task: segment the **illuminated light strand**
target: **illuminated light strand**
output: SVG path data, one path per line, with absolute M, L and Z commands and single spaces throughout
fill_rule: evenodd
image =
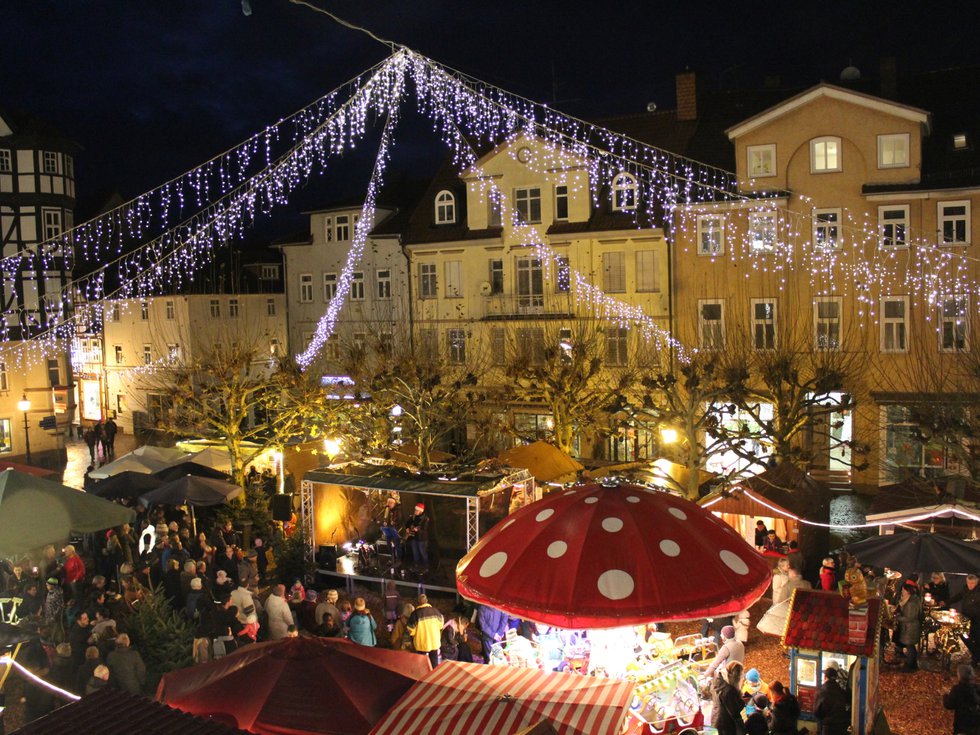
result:
M 0 665 L 13 666 L 19 673 L 32 682 L 62 697 L 71 701 L 77 701 L 82 698 L 75 694 L 48 682 L 35 674 L 14 659 L 9 655 L 0 656 Z

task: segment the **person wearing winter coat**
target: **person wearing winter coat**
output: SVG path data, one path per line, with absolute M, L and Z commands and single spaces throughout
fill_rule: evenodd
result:
M 348 631 L 348 637 L 352 642 L 367 646 L 377 646 L 376 634 L 377 624 L 367 607 L 364 598 L 358 597 L 354 601 L 352 614 L 347 623 Z
M 486 605 L 481 604 L 478 608 L 477 620 L 482 636 L 483 653 L 485 662 L 490 661 L 490 652 L 493 644 L 504 639 L 508 626 L 508 617 L 507 613 Z
M 285 585 L 277 584 L 273 589 L 266 603 L 266 611 L 268 619 L 268 640 L 278 640 L 287 636 L 288 629 L 294 622 L 289 606 L 285 598 Z
M 143 660 L 138 651 L 130 648 L 130 640 L 128 634 L 122 633 L 116 637 L 116 648 L 107 655 L 106 662 L 112 679 L 116 687 L 132 694 L 139 695 L 146 682 L 146 669 Z
M 798 700 L 792 693 L 785 689 L 782 683 L 774 680 L 770 686 L 770 692 L 772 696 L 772 701 L 770 710 L 771 718 L 771 735 L 798 735 L 799 727 L 798 721 L 801 711 Z
M 717 672 L 720 674 L 729 663 L 734 661 L 742 664 L 744 660 L 745 649 L 743 643 L 735 638 L 734 626 L 728 625 L 722 628 L 721 632 L 722 644 L 712 662 L 709 666 L 706 672 L 706 677 L 711 678 Z
M 407 628 L 413 640 L 413 644 L 416 651 L 427 655 L 433 668 L 438 665 L 443 619 L 442 613 L 429 603 L 426 594 L 418 595 L 416 608 L 409 619 Z
M 905 650 L 906 658 L 904 669 L 908 671 L 914 671 L 918 669 L 917 659 L 918 651 L 918 644 L 921 638 L 922 602 L 914 587 L 907 585 L 902 588 L 896 613 L 896 620 L 898 624 L 898 645 Z
M 838 681 L 840 673 L 836 662 L 831 661 L 823 673 L 823 683 L 815 698 L 813 712 L 819 724 L 818 735 L 847 735 L 851 719 L 849 711 L 849 698 L 847 693 Z
M 824 559 L 820 572 L 820 588 L 825 591 L 837 591 L 836 562 L 831 556 Z
M 443 661 L 452 660 L 473 663 L 472 654 L 467 641 L 466 632 L 470 622 L 465 616 L 455 615 L 446 622 L 442 630 L 440 653 Z
M 408 630 L 408 622 L 415 609 L 413 603 L 404 603 L 401 613 L 395 622 L 391 633 L 390 640 L 391 648 L 395 650 L 414 651 L 412 637 Z
M 980 696 L 973 681 L 973 671 L 971 666 L 964 664 L 957 667 L 958 680 L 951 690 L 943 696 L 943 707 L 954 712 L 952 735 L 980 735 Z
M 971 653 L 971 661 L 973 666 L 980 665 L 980 580 L 977 575 L 971 574 L 966 576 L 966 586 L 962 591 L 950 598 L 950 604 L 958 603 L 959 610 L 970 622 L 970 634 L 966 640 L 969 649 Z
M 743 667 L 739 661 L 731 661 L 724 668 L 711 682 L 712 711 L 711 724 L 717 731 L 718 735 L 737 735 L 742 720 L 741 713 L 745 705 L 740 693 L 741 682 Z

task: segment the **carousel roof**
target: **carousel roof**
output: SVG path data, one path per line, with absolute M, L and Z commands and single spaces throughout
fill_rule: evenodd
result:
M 467 598 L 537 622 L 569 628 L 599 628 L 731 614 L 746 608 L 762 595 L 772 579 L 768 563 L 728 525 L 694 503 L 661 491 L 630 484 L 585 484 L 554 493 L 519 510 L 496 525 L 457 565 L 457 589 Z
M 868 600 L 866 607 L 851 608 L 847 599 L 838 593 L 813 590 L 798 589 L 794 592 L 782 642 L 784 646 L 861 656 L 873 656 L 877 642 L 881 615 L 881 600 L 876 598 Z

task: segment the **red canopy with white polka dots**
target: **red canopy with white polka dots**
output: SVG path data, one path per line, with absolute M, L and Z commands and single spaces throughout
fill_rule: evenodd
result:
M 586 484 L 555 492 L 513 513 L 488 532 L 457 565 L 457 588 L 464 597 L 532 621 L 568 628 L 599 628 L 726 615 L 747 608 L 764 593 L 771 581 L 770 565 L 735 530 L 696 504 L 664 492 L 629 484 Z

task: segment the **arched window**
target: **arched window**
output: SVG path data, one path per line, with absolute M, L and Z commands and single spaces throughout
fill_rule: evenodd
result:
M 613 180 L 612 185 L 612 202 L 614 211 L 631 211 L 636 209 L 637 203 L 637 183 L 635 178 L 629 174 L 624 172 L 616 175 Z
M 447 190 L 442 190 L 437 195 L 435 199 L 435 220 L 436 224 L 450 224 L 456 222 L 456 202 L 455 195 L 451 192 Z

